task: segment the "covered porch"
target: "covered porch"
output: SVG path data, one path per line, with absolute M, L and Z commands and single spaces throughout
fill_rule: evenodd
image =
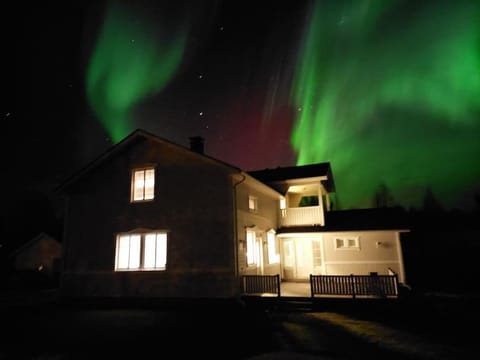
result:
M 398 278 L 396 274 L 390 275 L 355 275 L 310 275 L 310 281 L 282 281 L 279 275 L 244 275 L 242 278 L 242 295 L 264 297 L 287 297 L 310 298 L 324 297 L 335 298 L 398 298 L 399 292 Z

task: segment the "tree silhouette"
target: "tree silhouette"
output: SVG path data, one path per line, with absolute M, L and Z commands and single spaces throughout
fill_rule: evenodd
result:
M 427 187 L 423 200 L 423 210 L 429 212 L 441 212 L 444 210 L 442 205 L 438 200 L 430 187 Z
M 377 208 L 385 208 L 394 206 L 394 198 L 390 190 L 386 185 L 385 183 L 380 183 L 373 197 L 373 206 Z

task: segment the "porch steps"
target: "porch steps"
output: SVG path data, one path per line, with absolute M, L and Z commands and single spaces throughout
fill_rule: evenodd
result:
M 276 310 L 282 312 L 309 312 L 314 311 L 314 306 L 313 302 L 311 298 L 291 297 L 285 297 L 281 296 L 277 301 L 276 306 Z

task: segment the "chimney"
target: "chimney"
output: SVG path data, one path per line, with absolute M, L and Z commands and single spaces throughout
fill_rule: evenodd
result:
M 199 136 L 194 136 L 189 138 L 190 140 L 190 150 L 196 152 L 200 154 L 204 154 L 204 144 L 205 140 L 203 137 Z

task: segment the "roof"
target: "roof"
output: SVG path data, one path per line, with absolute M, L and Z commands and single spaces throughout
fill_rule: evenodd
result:
M 360 209 L 340 210 L 325 212 L 325 226 L 311 226 L 295 227 L 293 232 L 323 232 L 346 231 L 362 231 L 385 230 L 408 231 L 409 227 L 408 214 L 402 207 L 394 207 L 392 208 L 376 208 Z M 278 233 L 292 232 L 293 228 L 280 228 Z
M 11 251 L 9 255 L 12 257 L 16 256 L 20 253 L 22 252 L 29 247 L 30 247 L 36 243 L 43 239 L 49 239 L 54 241 L 60 246 L 61 246 L 60 242 L 54 237 L 44 232 L 41 232 L 15 249 Z
M 328 192 L 335 192 L 335 187 L 331 167 L 329 162 L 319 163 L 300 166 L 283 167 L 279 167 L 271 169 L 267 168 L 267 169 L 251 171 L 247 173 L 262 182 L 267 183 L 280 182 L 295 179 L 299 179 L 317 177 L 325 177 L 328 179 L 322 182 Z
M 63 191 L 81 178 L 93 169 L 97 167 L 120 152 L 120 151 L 136 141 L 140 139 L 147 139 L 155 142 L 169 145 L 177 148 L 182 151 L 186 151 L 208 160 L 229 168 L 236 172 L 240 172 L 242 170 L 237 167 L 204 154 L 201 154 L 186 147 L 175 143 L 153 134 L 142 129 L 136 129 L 122 140 L 108 149 L 103 153 L 84 167 L 81 170 L 74 174 L 57 187 L 57 191 Z

